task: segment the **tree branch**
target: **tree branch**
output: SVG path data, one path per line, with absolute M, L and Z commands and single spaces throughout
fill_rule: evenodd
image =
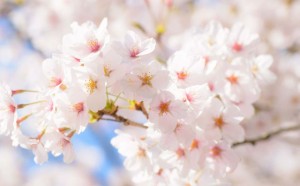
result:
M 282 134 L 282 133 L 291 131 L 300 130 L 300 125 L 296 125 L 294 126 L 289 127 L 285 128 L 282 128 L 277 130 L 264 135 L 256 138 L 250 139 L 245 139 L 245 140 L 241 142 L 237 142 L 232 144 L 232 147 L 235 147 L 246 144 L 250 144 L 254 145 L 259 142 L 268 140 L 269 139 L 275 136 Z
M 149 127 L 143 125 L 143 124 L 133 121 L 117 114 L 117 109 L 113 112 L 108 112 L 104 110 L 100 111 L 99 110 L 99 114 L 103 116 L 106 115 L 114 118 L 115 119 L 103 118 L 102 117 L 98 120 L 105 120 L 109 121 L 120 122 L 124 124 L 126 126 L 131 126 L 138 127 L 146 129 Z
M 143 124 L 130 120 L 118 115 L 113 115 L 115 116 L 111 116 L 115 118 L 114 119 L 106 118 L 102 118 L 99 120 L 104 120 L 108 121 L 119 122 L 123 123 L 126 126 L 132 126 L 136 127 L 145 128 L 145 129 L 149 127 L 143 125 Z
M 135 109 L 142 112 L 145 116 L 148 120 L 149 119 L 149 115 L 144 105 L 144 102 L 143 101 L 139 103 L 135 103 Z

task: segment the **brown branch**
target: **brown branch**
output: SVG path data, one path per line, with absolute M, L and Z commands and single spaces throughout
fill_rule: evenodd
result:
M 118 109 L 116 108 L 113 112 L 109 112 L 104 110 L 98 112 L 98 115 L 99 113 L 102 117 L 98 120 L 104 120 L 118 122 L 122 123 L 126 126 L 131 126 L 138 127 L 146 129 L 149 127 L 143 125 L 143 124 L 133 121 L 117 114 Z M 103 118 L 104 115 L 110 116 L 111 117 L 115 119 Z
M 245 139 L 245 140 L 241 142 L 237 142 L 232 144 L 232 147 L 235 147 L 246 144 L 250 144 L 254 145 L 259 142 L 268 140 L 269 139 L 273 137 L 281 134 L 285 132 L 293 131 L 298 130 L 300 129 L 300 125 L 297 125 L 289 127 L 285 128 L 282 128 L 277 130 L 264 135 L 256 138 L 250 139 Z
M 99 120 L 104 120 L 108 121 L 119 122 L 123 123 L 126 126 L 131 126 L 143 128 L 147 129 L 146 128 L 148 127 L 143 125 L 143 124 L 130 120 L 118 115 L 113 115 L 115 116 L 111 116 L 115 118 L 114 119 L 106 118 L 102 118 Z
M 144 102 L 143 101 L 139 103 L 135 103 L 135 109 L 142 112 L 145 116 L 148 120 L 149 119 L 149 115 L 144 105 Z

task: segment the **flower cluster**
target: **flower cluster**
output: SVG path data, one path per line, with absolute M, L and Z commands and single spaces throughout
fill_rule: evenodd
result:
M 258 36 L 252 33 L 240 24 L 236 24 L 230 29 L 222 27 L 219 23 L 213 22 L 201 29 L 193 30 L 184 41 L 180 50 L 171 55 L 167 61 L 156 58 L 158 51 L 156 40 L 130 31 L 120 40 L 111 37 L 107 29 L 107 19 L 103 19 L 99 27 L 90 22 L 72 24 L 72 33 L 66 34 L 63 38 L 61 50 L 43 62 L 43 69 L 46 79 L 45 86 L 36 91 L 26 90 L 11 90 L 5 85 L 0 84 L 0 133 L 11 136 L 14 145 L 29 149 L 34 153 L 36 163 L 46 162 L 50 151 L 55 157 L 64 154 L 64 162 L 72 162 L 74 155 L 71 141 L 73 136 L 84 131 L 89 123 L 107 119 L 122 122 L 128 126 L 125 131 L 119 130 L 112 143 L 125 158 L 125 167 L 134 173 L 134 181 L 148 185 L 194 185 L 216 183 L 228 173 L 235 169 L 239 158 L 231 148 L 232 143 L 244 140 L 244 131 L 240 124 L 243 119 L 251 117 L 254 112 L 253 105 L 260 97 L 261 85 L 274 79 L 274 75 L 268 70 L 273 61 L 269 55 L 261 55 L 257 49 Z M 12 97 L 24 93 L 35 94 L 36 101 L 20 105 Z M 26 122 L 36 124 L 36 134 L 27 134 L 23 127 Z M 18 117 L 25 107 L 29 110 L 24 116 Z
M 144 106 L 149 113 L 146 124 L 147 130 L 142 129 L 118 131 L 118 136 L 112 140 L 112 144 L 118 148 L 120 153 L 126 157 L 125 166 L 134 173 L 134 181 L 148 185 L 186 185 L 213 184 L 222 182 L 217 178 L 222 178 L 228 173 L 235 169 L 239 159 L 231 148 L 232 143 L 244 140 L 244 131 L 240 124 L 243 119 L 251 117 L 254 113 L 253 104 L 260 97 L 260 85 L 273 80 L 274 76 L 268 69 L 273 61 L 269 55 L 259 55 L 254 47 L 258 39 L 257 35 L 251 33 L 238 23 L 229 30 L 216 23 L 211 23 L 206 27 L 191 34 L 180 50 L 170 57 L 166 64 L 170 78 L 169 86 L 162 89 L 151 99 L 143 99 Z

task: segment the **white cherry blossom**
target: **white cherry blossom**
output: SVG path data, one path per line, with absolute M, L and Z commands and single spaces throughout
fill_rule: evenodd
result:
M 54 156 L 58 156 L 62 154 L 63 154 L 65 163 L 70 163 L 74 160 L 75 156 L 75 155 L 70 139 L 70 137 L 66 136 L 58 131 L 54 130 L 53 130 L 51 131 L 50 131 L 44 135 L 43 140 L 46 148 L 50 151 L 51 151 Z
M 57 113 L 55 119 L 54 117 L 54 122 L 58 128 L 69 128 L 73 130 L 75 130 L 79 133 L 85 130 L 89 120 L 89 118 L 88 111 L 89 113 L 88 106 L 86 100 L 85 94 L 78 89 L 70 89 L 71 93 L 63 93 L 59 94 L 55 100 L 56 110 Z
M 169 78 L 168 71 L 161 66 L 158 62 L 154 61 L 153 61 L 148 64 L 146 64 L 140 65 L 132 69 L 131 73 L 125 75 L 125 79 L 123 85 L 124 94 L 130 98 L 135 99 L 139 101 L 146 100 L 153 97 L 154 96 L 161 90 L 168 88 L 168 86 L 170 82 Z
M 241 120 L 242 122 L 242 118 L 240 115 L 238 108 L 233 105 L 227 105 L 225 106 L 222 102 L 222 101 L 217 98 L 213 98 L 207 105 L 207 108 L 203 111 L 198 119 L 198 124 L 204 131 L 208 131 L 206 133 L 206 135 L 210 136 L 210 138 L 215 139 L 219 139 L 223 138 L 226 140 L 235 141 L 239 141 L 243 140 L 245 134 L 243 129 L 240 125 Z
M 71 25 L 72 27 L 73 32 L 74 33 L 65 35 L 63 39 L 63 51 L 67 54 L 79 60 L 95 56 L 101 52 L 107 43 L 109 38 L 107 31 L 107 19 L 103 19 L 103 20 L 98 28 L 97 29 L 93 22 L 87 22 L 82 25 L 80 25 L 76 22 L 75 22 Z
M 167 91 L 162 91 L 161 93 L 156 96 L 153 100 L 150 105 L 150 111 L 149 116 L 151 121 L 159 125 L 168 125 L 174 121 L 178 120 L 176 119 L 184 118 L 186 113 L 185 112 L 186 107 L 182 101 L 177 99 L 176 98 L 171 92 Z
M 17 106 L 13 99 L 12 98 L 12 92 L 8 86 L 8 85 L 5 84 L 0 82 L 0 134 L 10 135 L 16 126 L 16 114 Z
M 116 41 L 113 46 L 119 53 L 124 59 L 126 61 L 130 61 L 143 60 L 140 58 L 146 57 L 154 51 L 156 44 L 155 40 L 151 38 L 143 40 L 135 32 L 129 31 L 124 38 L 123 42 Z
M 202 71 L 203 73 L 205 63 L 204 62 L 204 61 L 200 59 L 194 58 L 186 53 L 184 52 L 180 52 L 176 53 L 169 59 L 168 64 L 168 68 L 171 72 L 171 76 L 178 86 L 184 87 L 194 85 L 201 83 Z
M 94 123 L 105 120 L 123 123 L 125 127 L 116 131 L 117 135 L 111 142 L 125 158 L 124 165 L 132 174 L 132 179 L 136 184 L 165 186 L 172 185 L 229 185 L 223 179 L 236 168 L 239 159 L 231 147 L 245 138 L 244 128 L 239 124 L 255 114 L 254 108 L 259 111 L 269 107 L 258 101 L 263 87 L 274 81 L 274 76 L 270 70 L 272 59 L 267 54 L 261 55 L 258 43 L 258 37 L 240 24 L 236 24 L 230 29 L 223 27 L 220 23 L 212 22 L 207 26 L 189 25 L 188 16 L 188 10 L 176 9 L 180 2 L 155 0 L 136 3 L 123 2 L 122 5 L 138 7 L 140 13 L 147 9 L 147 19 L 159 15 L 152 24 L 146 25 L 132 22 L 146 17 L 132 18 L 124 30 L 116 21 L 108 30 L 107 19 L 103 19 L 99 27 L 90 22 L 72 24 L 72 32 L 63 37 L 62 45 L 52 57 L 45 60 L 42 68 L 47 81 L 40 86 L 34 85 L 35 90 L 22 90 L 12 91 L 5 85 L 0 84 L 0 133 L 10 135 L 13 145 L 32 150 L 37 164 L 46 162 L 50 151 L 55 157 L 63 154 L 65 163 L 73 162 L 75 155 L 71 142 L 74 135 L 84 132 L 89 122 Z M 297 82 L 294 77 L 300 77 L 294 69 L 288 78 L 279 81 L 286 89 L 275 92 L 289 97 L 274 96 L 277 105 L 285 104 L 296 104 L 299 98 L 293 94 L 283 94 L 285 90 L 297 90 Z M 27 119 L 35 125 L 35 133 L 28 135 L 20 124 Z M 17 94 L 27 99 L 27 92 L 31 100 L 27 103 L 19 103 L 20 99 L 11 99 Z M 26 114 L 16 120 L 16 111 L 23 113 L 24 108 Z M 293 107 L 291 117 L 296 118 L 295 109 L 299 107 Z M 285 113 L 277 106 L 276 113 Z M 131 16 L 122 12 L 125 20 Z M 117 38 L 127 32 L 123 40 Z M 186 21 L 182 26 L 179 18 Z M 114 11 L 124 11 L 115 7 Z M 138 31 L 128 31 L 129 27 Z M 286 68 L 277 68 L 279 72 Z M 118 28 L 117 32 L 110 28 Z

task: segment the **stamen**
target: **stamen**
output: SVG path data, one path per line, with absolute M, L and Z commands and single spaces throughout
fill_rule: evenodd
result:
M 161 115 L 165 114 L 169 112 L 169 106 L 171 102 L 172 101 L 167 101 L 169 102 L 161 102 L 159 106 L 160 115 Z
M 220 127 L 218 128 L 222 128 L 224 124 L 225 124 L 222 116 L 218 116 L 220 117 L 214 118 L 215 126 Z
M 190 146 L 190 150 L 198 149 L 199 147 L 199 141 L 195 139 L 194 139 L 191 144 Z
M 138 76 L 138 78 L 142 81 L 142 85 L 141 86 L 147 85 L 151 87 L 152 87 L 152 82 L 151 81 L 153 78 L 153 76 L 147 73 L 145 73 L 141 76 Z
M 218 146 L 214 146 L 210 151 L 210 155 L 213 157 L 220 157 L 222 153 L 223 150 L 219 147 Z
M 179 147 L 176 151 L 177 156 L 180 158 L 184 156 L 185 156 L 185 152 L 184 149 L 180 148 Z
M 233 74 L 232 75 L 226 78 L 231 84 L 238 84 L 238 80 L 239 80 L 237 76 Z
M 104 65 L 103 70 L 104 70 L 104 74 L 106 77 L 110 77 L 110 75 L 112 72 L 112 70 L 106 65 Z
M 84 111 L 84 103 L 82 102 L 78 103 L 77 103 L 73 105 L 73 109 L 76 113 L 77 111 L 77 114 L 79 114 Z
M 183 70 L 179 72 L 176 72 L 177 76 L 178 79 L 181 80 L 185 80 L 186 79 L 188 74 L 187 73 L 187 72 Z
M 238 52 L 242 51 L 243 47 L 242 45 L 236 42 L 235 42 L 232 47 L 233 50 L 237 52 Z
M 90 51 L 93 53 L 97 52 L 98 50 L 99 52 L 100 47 L 101 47 L 98 42 L 97 40 L 89 40 L 88 43 L 89 48 L 90 46 Z
M 130 51 L 130 57 L 132 58 L 136 58 L 137 56 L 140 52 L 138 47 L 132 47 Z
M 85 85 L 90 95 L 91 94 L 95 91 L 96 88 L 97 90 L 97 81 L 94 81 L 94 80 L 90 78 L 86 83 Z

